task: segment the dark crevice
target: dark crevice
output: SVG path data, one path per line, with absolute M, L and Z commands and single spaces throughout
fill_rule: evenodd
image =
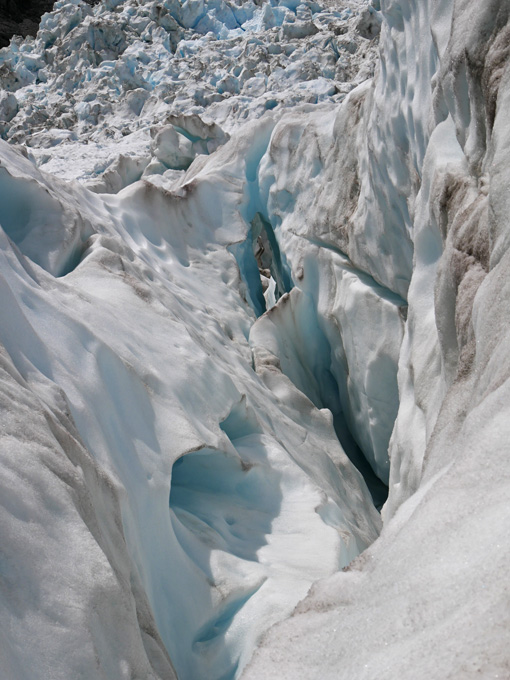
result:
M 261 316 L 268 308 L 264 294 L 268 287 L 274 285 L 274 298 L 275 302 L 292 289 L 293 285 L 289 267 L 284 256 L 281 252 L 271 223 L 258 211 L 251 221 L 248 236 L 245 241 L 228 247 L 235 257 L 238 264 L 243 285 L 242 293 L 254 311 L 257 317 Z
M 347 367 L 332 366 L 334 353 L 317 317 L 316 305 L 311 301 L 314 308 L 312 315 L 316 329 L 314 347 L 308 347 L 302 351 L 309 341 L 296 326 L 296 336 L 286 338 L 286 342 L 294 346 L 294 358 L 301 366 L 282 365 L 282 370 L 294 383 L 319 408 L 327 408 L 333 413 L 333 422 L 336 435 L 347 456 L 362 475 L 369 490 L 376 508 L 380 511 L 388 495 L 388 487 L 375 473 L 370 463 L 349 427 L 340 395 L 341 390 L 333 371 L 340 374 L 347 371 Z M 243 287 L 242 292 L 258 318 L 270 307 L 264 294 L 269 286 L 273 286 L 273 305 L 286 294 L 290 292 L 294 286 L 285 256 L 281 251 L 272 225 L 260 212 L 256 212 L 251 222 L 247 240 L 229 247 L 236 258 L 240 271 Z M 380 296 L 404 307 L 407 302 L 392 291 L 382 286 L 369 275 L 355 267 L 345 253 L 330 244 L 309 240 L 316 245 L 336 252 L 364 283 L 376 291 Z
M 387 499 L 389 491 L 388 486 L 376 475 L 362 450 L 354 439 L 346 422 L 343 413 L 334 414 L 333 422 L 336 435 L 343 449 L 350 460 L 362 475 L 372 497 L 373 503 L 379 512 Z
M 316 377 L 317 385 L 318 399 L 315 404 L 319 408 L 327 408 L 333 414 L 333 424 L 335 433 L 344 451 L 350 460 L 362 475 L 371 495 L 376 509 L 380 511 L 388 496 L 388 487 L 375 473 L 363 450 L 358 443 L 350 428 L 345 415 L 345 408 L 343 404 L 337 379 L 330 370 L 327 368 L 322 370 L 320 375 Z M 328 341 L 317 324 L 318 331 L 323 337 L 325 352 L 324 357 L 329 357 L 326 361 L 331 364 L 332 351 Z
M 349 371 L 344 351 L 334 351 L 323 328 L 323 323 L 317 314 L 317 303 L 312 296 L 301 291 L 299 296 L 289 310 L 291 317 L 285 317 L 287 306 L 274 308 L 280 313 L 272 317 L 277 329 L 280 366 L 282 371 L 312 402 L 319 409 L 327 408 L 332 414 L 335 433 L 347 456 L 362 475 L 371 494 L 375 506 L 379 511 L 388 497 L 388 486 L 377 476 L 356 437 L 349 423 L 349 397 L 347 387 Z M 338 330 L 337 345 L 342 346 L 342 336 Z
M 293 286 L 289 268 L 282 255 L 271 224 L 259 213 L 256 214 L 251 223 L 251 233 L 255 258 L 257 262 L 260 275 L 269 279 L 272 277 L 275 283 L 275 301 L 279 299 L 286 293 L 290 292 Z

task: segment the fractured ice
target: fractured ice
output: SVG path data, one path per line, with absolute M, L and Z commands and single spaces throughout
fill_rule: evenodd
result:
M 508 331 L 508 49 L 509 3 L 381 0 L 340 3 L 285 0 L 104 0 L 93 7 L 79 0 L 58 0 L 34 39 L 15 39 L 0 54 L 0 462 L 0 656 L 5 680 L 64 678 L 219 680 L 366 678 L 414 680 L 475 674 L 504 676 L 508 658 L 508 606 L 502 594 L 507 572 L 509 392 Z

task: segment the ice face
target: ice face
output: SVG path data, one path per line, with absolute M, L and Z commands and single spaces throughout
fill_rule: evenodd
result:
M 385 528 L 380 539 L 344 572 L 315 585 L 291 617 L 270 632 L 242 677 L 251 680 L 275 672 L 279 678 L 337 678 L 339 671 L 352 678 L 423 678 L 464 674 L 505 675 L 508 662 L 508 612 L 501 596 L 508 552 L 503 539 L 508 521 L 508 483 L 507 468 L 508 412 L 508 369 L 502 351 L 507 339 L 505 220 L 499 210 L 508 195 L 508 158 L 504 151 L 508 125 L 503 113 L 508 97 L 508 42 L 508 5 L 485 3 L 382 3 L 381 64 L 373 90 L 363 103 L 367 144 L 360 154 L 361 187 L 354 220 L 368 248 L 358 249 L 350 237 L 342 247 L 356 265 L 371 260 L 370 272 L 378 282 L 408 298 L 407 320 L 398 360 L 399 410 L 388 449 L 391 461 L 389 499 L 383 510 Z M 389 235 L 399 233 L 399 246 L 412 242 L 414 257 L 400 260 L 400 281 L 389 262 L 396 257 L 395 243 L 386 243 Z M 378 242 L 381 254 L 378 262 L 370 248 Z M 410 281 L 407 293 L 401 283 Z

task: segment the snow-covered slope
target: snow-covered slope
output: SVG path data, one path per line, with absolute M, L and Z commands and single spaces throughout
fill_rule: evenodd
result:
M 5 678 L 177 678 L 184 680 L 247 678 L 356 678 L 505 677 L 510 662 L 506 581 L 509 474 L 506 458 L 509 437 L 507 270 L 508 128 L 505 113 L 510 90 L 507 49 L 510 3 L 378 0 L 333 6 L 314 2 L 152 1 L 106 0 L 92 8 L 80 0 L 61 1 L 43 19 L 38 37 L 1 50 L 0 200 L 2 345 L 0 517 L 1 650 Z M 372 76 L 380 28 L 380 63 Z

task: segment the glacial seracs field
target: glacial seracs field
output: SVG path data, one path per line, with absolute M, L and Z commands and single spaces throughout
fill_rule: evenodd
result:
M 100 0 L 59 0 L 41 20 L 37 37 L 14 37 L 0 53 L 0 675 L 2 680 L 450 680 L 510 678 L 510 0 Z

